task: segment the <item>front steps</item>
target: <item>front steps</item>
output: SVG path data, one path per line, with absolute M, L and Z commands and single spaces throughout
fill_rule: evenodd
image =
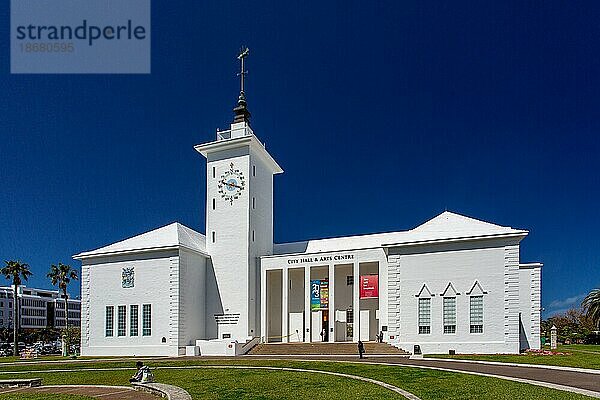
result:
M 328 343 L 316 342 L 314 343 L 277 343 L 259 344 L 252 348 L 247 354 L 250 355 L 314 355 L 358 355 L 357 344 L 349 342 L 339 343 Z M 411 354 L 386 343 L 366 342 L 364 344 L 366 355 L 387 355 L 408 356 Z

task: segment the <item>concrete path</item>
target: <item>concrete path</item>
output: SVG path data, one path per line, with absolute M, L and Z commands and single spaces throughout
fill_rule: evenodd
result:
M 149 393 L 137 391 L 130 387 L 118 386 L 91 386 L 69 385 L 59 386 L 47 386 L 19 388 L 0 388 L 0 394 L 20 394 L 24 393 L 39 394 L 63 394 L 82 395 L 107 400 L 157 400 L 157 397 Z
M 579 388 L 600 393 L 600 378 L 597 374 L 544 368 L 543 366 L 535 367 L 528 367 L 508 365 L 496 365 L 466 362 L 458 362 L 435 360 L 421 359 L 391 358 L 385 358 L 380 359 L 374 358 L 368 358 L 363 361 L 369 362 L 373 362 L 412 366 L 420 366 L 449 369 L 457 371 L 482 373 L 490 375 L 494 375 L 532 380 L 554 384 Z

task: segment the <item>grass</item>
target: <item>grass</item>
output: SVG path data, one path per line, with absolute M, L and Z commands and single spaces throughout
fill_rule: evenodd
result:
M 218 369 L 190 369 L 195 365 L 231 365 L 276 366 L 338 372 L 372 378 L 392 384 L 415 394 L 424 400 L 448 400 L 489 398 L 512 400 L 516 398 L 525 400 L 542 398 L 551 400 L 584 399 L 588 397 L 566 392 L 494 378 L 423 369 L 393 366 L 358 364 L 343 362 L 308 362 L 285 360 L 251 360 L 242 358 L 238 360 L 156 360 L 147 364 L 154 370 L 157 381 L 184 387 L 195 399 L 291 399 L 296 400 L 320 398 L 325 399 L 383 398 L 388 399 L 403 398 L 377 385 L 352 379 L 314 373 L 285 371 Z M 0 367 L 0 379 L 23 377 L 42 377 L 44 384 L 97 384 L 124 385 L 133 372 L 132 361 L 126 362 L 106 362 L 54 365 L 13 365 Z M 89 371 L 84 369 L 93 368 L 110 368 L 110 371 Z M 5 374 L 9 371 L 20 371 L 20 374 Z M 49 371 L 55 369 L 70 370 L 65 372 Z
M 516 355 L 505 355 L 501 354 L 491 355 L 460 355 L 451 356 L 446 354 L 434 355 L 426 355 L 426 357 L 475 360 L 528 364 L 547 365 L 596 369 L 600 369 L 600 345 L 562 345 L 557 348 L 558 352 L 569 353 L 564 355 L 539 355 L 532 353 L 527 353 Z M 549 346 L 544 349 L 549 350 Z

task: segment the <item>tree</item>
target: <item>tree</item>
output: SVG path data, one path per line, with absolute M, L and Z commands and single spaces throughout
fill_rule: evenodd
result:
M 67 287 L 71 280 L 78 280 L 77 271 L 73 269 L 68 265 L 60 263 L 57 265 L 51 265 L 50 271 L 46 276 L 51 279 L 52 285 L 57 286 L 61 292 L 62 291 L 65 302 L 65 328 L 67 332 L 69 328 L 68 319 L 68 296 Z M 65 335 L 65 338 L 68 339 L 68 335 Z M 67 353 L 68 351 L 68 341 L 67 343 Z
M 18 356 L 18 333 L 20 320 L 18 302 L 18 288 L 22 283 L 22 281 L 27 281 L 28 277 L 32 275 L 28 264 L 17 261 L 5 261 L 5 266 L 0 270 L 0 274 L 4 275 L 7 280 L 12 280 L 13 292 L 13 342 L 14 346 L 13 351 L 13 356 Z
M 594 324 L 596 328 L 600 328 L 600 287 L 591 291 L 584 299 L 582 303 L 582 306 L 588 317 Z
M 572 308 L 563 313 L 555 315 L 542 322 L 542 329 L 546 335 L 550 335 L 550 330 L 553 325 L 557 327 L 558 342 L 566 343 L 581 343 L 586 342 L 594 329 L 594 325 L 590 318 L 580 309 L 576 308 Z

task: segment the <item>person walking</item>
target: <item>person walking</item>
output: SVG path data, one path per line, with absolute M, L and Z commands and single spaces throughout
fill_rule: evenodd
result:
M 359 340 L 358 342 L 358 346 L 359 358 L 362 359 L 364 358 L 363 354 L 365 353 L 364 345 L 362 341 Z

